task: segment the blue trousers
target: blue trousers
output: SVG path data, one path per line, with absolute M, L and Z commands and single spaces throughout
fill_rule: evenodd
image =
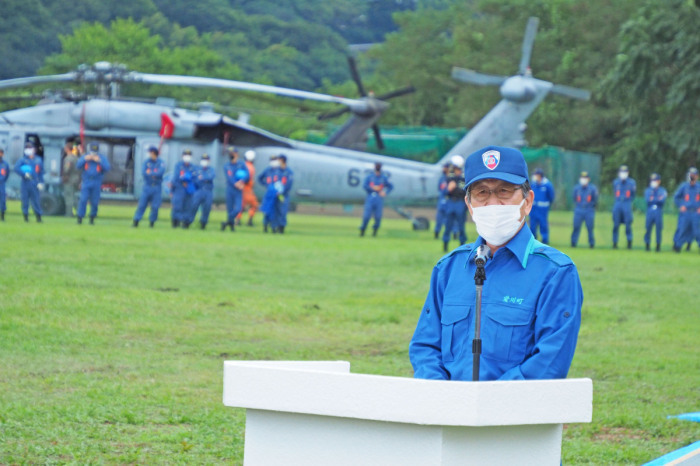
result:
M 656 209 L 649 208 L 646 213 L 645 231 L 644 240 L 645 244 L 650 244 L 652 227 L 653 229 L 654 225 L 656 229 L 656 245 L 661 244 L 662 237 L 663 223 L 663 210 L 658 208 Z
M 39 191 L 37 187 L 37 184 L 29 180 L 22 180 L 20 192 L 21 196 L 21 210 L 24 215 L 28 215 L 30 202 L 33 210 L 36 215 L 42 215 L 42 211 L 39 200 Z M 3 197 L 4 195 L 4 186 L 3 188 Z
M 4 182 L 0 182 L 0 212 L 5 212 L 6 210 L 6 197 L 5 184 Z
M 213 191 L 205 189 L 199 189 L 194 195 L 192 200 L 191 213 L 189 220 L 190 223 L 194 221 L 197 211 L 201 206 L 200 224 L 207 225 L 213 201 Z
M 100 199 L 101 189 L 101 182 L 95 182 L 89 183 L 83 182 L 80 195 L 80 198 L 77 211 L 77 217 L 82 218 L 85 216 L 88 202 L 90 203 L 90 217 L 96 217 L 98 212 L 98 207 Z
M 172 220 L 185 223 L 189 222 L 190 218 L 192 199 L 193 195 L 187 192 L 185 188 L 180 186 L 174 187 L 171 202 L 172 206 L 171 215 Z
M 550 209 L 541 207 L 533 206 L 530 213 L 530 227 L 534 237 L 537 239 L 537 231 L 539 228 L 543 243 L 548 244 L 549 240 L 548 214 Z
M 591 208 L 587 209 L 576 208 L 574 211 L 573 231 L 571 237 L 571 243 L 574 247 L 577 245 L 582 224 L 585 222 L 588 233 L 589 246 L 595 246 L 594 229 L 595 210 Z
M 627 240 L 632 241 L 633 237 L 632 228 L 633 216 L 631 204 L 615 203 L 613 209 L 613 233 L 612 238 L 614 244 L 617 244 L 619 235 L 619 228 L 621 224 L 625 224 L 625 231 Z
M 233 223 L 237 215 L 241 212 L 242 206 L 242 191 L 233 187 L 227 186 L 226 193 L 227 219 L 227 223 Z M 266 212 L 265 216 L 267 217 L 268 213 Z M 272 208 L 267 210 L 273 210 Z
M 446 204 L 447 200 L 440 199 L 437 204 L 436 213 L 434 233 L 439 233 L 445 224 L 445 220 L 446 212 L 445 214 Z
M 144 185 L 134 217 L 134 221 L 141 221 L 148 204 L 150 203 L 151 209 L 149 219 L 150 222 L 155 222 L 158 217 L 158 212 L 162 201 L 161 185 Z
M 443 235 L 443 242 L 448 242 L 453 231 L 458 231 L 460 244 L 464 244 L 466 242 L 467 238 L 465 230 L 466 214 L 467 208 L 463 199 L 450 200 L 447 201 L 445 211 L 445 229 Z
M 678 225 L 673 239 L 675 248 L 681 248 L 686 243 L 690 243 L 695 239 L 700 246 L 700 214 L 693 212 L 680 212 L 678 218 Z
M 275 222 L 277 224 L 272 227 L 286 227 L 287 223 L 287 215 L 289 208 L 289 198 L 290 197 L 286 196 L 282 202 L 278 198 L 275 203 Z
M 383 212 L 383 198 L 379 195 L 370 194 L 366 199 L 364 206 L 364 210 L 362 222 L 359 230 L 365 230 L 371 217 L 374 217 L 373 229 L 378 230 L 380 226 Z

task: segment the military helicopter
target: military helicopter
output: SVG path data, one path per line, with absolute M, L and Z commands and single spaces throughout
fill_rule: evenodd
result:
M 25 141 L 32 140 L 39 148 L 38 154 L 44 159 L 46 191 L 42 193 L 41 201 L 47 215 L 63 213 L 65 204 L 60 191 L 61 152 L 66 139 L 80 137 L 88 142 L 98 142 L 101 153 L 109 157 L 112 167 L 103 180 L 103 198 L 135 201 L 141 193 L 143 181 L 140 169 L 151 145 L 161 146 L 160 154 L 171 173 L 185 148 L 192 151 L 194 164 L 205 152 L 212 157 L 212 165 L 216 170 L 226 162 L 224 153 L 226 145 L 235 145 L 241 154 L 251 148 L 256 152 L 255 171 L 262 172 L 270 157 L 285 153 L 295 174 L 292 199 L 349 204 L 363 202 L 365 195 L 361 182 L 377 161 L 388 172 L 395 187 L 390 196 L 390 204 L 411 221 L 414 229 L 428 229 L 428 219 L 414 217 L 399 206 L 435 200 L 442 165 L 455 154 L 468 154 L 487 144 L 517 145 L 510 128 L 515 125 L 518 129 L 544 95 L 535 103 L 500 103 L 459 142 L 456 147 L 435 164 L 430 164 L 341 148 L 298 141 L 279 136 L 214 111 L 210 104 L 195 110 L 176 107 L 174 99 L 159 98 L 152 102 L 126 100 L 120 97 L 120 87 L 126 83 L 135 83 L 217 88 L 260 92 L 299 99 L 306 99 L 343 105 L 367 128 L 375 126 L 377 117 L 389 104 L 370 94 L 354 99 L 251 83 L 215 78 L 153 74 L 130 71 L 123 65 L 99 62 L 64 74 L 19 78 L 0 81 L 0 90 L 37 84 L 72 82 L 81 84 L 94 83 L 98 92 L 96 97 L 53 95 L 34 106 L 0 113 L 0 147 L 4 147 L 8 163 L 13 164 L 21 156 Z M 225 185 L 222 171 L 218 169 L 214 195 L 217 202 L 223 202 Z M 17 189 L 18 179 L 11 176 L 8 189 Z M 512 110 L 519 105 L 533 108 L 527 113 Z M 496 117 L 505 121 L 497 125 Z

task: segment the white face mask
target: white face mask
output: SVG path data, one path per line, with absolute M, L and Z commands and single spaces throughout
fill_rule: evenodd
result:
M 183 162 L 189 164 L 191 161 L 191 156 L 189 155 L 184 155 L 182 158 Z
M 472 207 L 472 217 L 476 225 L 476 229 L 479 235 L 489 244 L 495 246 L 501 246 L 510 240 L 518 231 L 523 224 L 525 219 L 521 214 L 520 210 L 525 202 L 525 198 L 519 205 L 492 205 L 480 207 Z
M 31 157 L 33 156 L 35 152 L 34 149 L 30 148 L 25 148 L 24 151 L 24 155 L 29 156 L 27 157 Z
M 581 178 L 580 177 L 579 182 L 582 186 L 587 186 L 589 182 L 589 179 L 587 178 Z
M 658 188 L 660 185 L 660 181 L 651 181 L 650 186 L 653 188 Z
M 201 166 L 205 168 L 209 166 L 210 162 L 207 160 L 202 160 L 200 163 Z
M 619 176 L 620 180 L 626 180 L 628 177 L 628 172 L 619 172 Z

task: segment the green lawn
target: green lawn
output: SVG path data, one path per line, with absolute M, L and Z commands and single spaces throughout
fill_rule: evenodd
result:
M 173 230 L 166 219 L 152 228 L 130 228 L 133 206 L 103 206 L 95 226 L 75 224 L 71 219 L 48 217 L 43 224 L 23 223 L 17 202 L 10 202 L 7 220 L 0 227 L 0 464 L 173 464 L 240 464 L 243 454 L 244 412 L 222 406 L 222 362 L 231 359 L 349 360 L 354 372 L 412 377 L 406 350 L 428 287 L 430 273 L 443 248 L 430 232 L 414 232 L 404 220 L 385 220 L 377 238 L 357 236 L 358 218 L 291 215 L 285 235 L 263 234 L 260 228 L 241 227 L 234 233 L 217 231 L 224 212 L 214 211 L 210 230 Z M 671 419 L 666 416 L 700 410 L 699 292 L 700 256 L 695 245 L 690 253 L 670 252 L 675 217 L 667 217 L 663 253 L 643 251 L 643 216 L 636 215 L 634 250 L 611 250 L 610 213 L 598 213 L 598 248 L 569 248 L 571 212 L 554 212 L 552 216 L 552 244 L 571 256 L 579 268 L 585 296 L 581 334 L 570 377 L 591 377 L 594 382 L 594 422 L 566 427 L 563 448 L 564 464 L 640 464 L 700 439 L 700 424 Z M 474 226 L 469 224 L 468 237 L 475 238 Z

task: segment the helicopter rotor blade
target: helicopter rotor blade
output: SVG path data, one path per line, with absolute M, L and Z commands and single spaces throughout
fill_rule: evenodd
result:
M 385 147 L 383 140 L 381 136 L 380 130 L 377 124 L 374 124 L 372 127 L 375 137 L 375 139 L 378 149 L 383 150 Z
M 7 89 L 17 87 L 27 86 L 37 84 L 45 84 L 57 82 L 63 82 L 76 81 L 78 77 L 77 73 L 71 72 L 68 73 L 55 75 L 38 76 L 18 78 L 9 79 L 0 81 L 0 89 Z
M 530 61 L 539 22 L 538 17 L 530 17 L 527 24 L 525 34 L 522 45 L 521 61 L 519 67 L 519 74 L 524 75 L 529 67 L 530 65 Z
M 356 83 L 358 90 L 359 94 L 364 97 L 367 95 L 357 68 L 356 59 L 352 56 L 348 56 L 347 59 L 353 81 Z
M 499 86 L 508 78 L 504 76 L 489 75 L 466 69 L 463 68 L 453 67 L 452 72 L 452 78 L 461 81 L 477 85 L 487 86 L 488 85 L 497 85 Z
M 321 121 L 331 119 L 342 115 L 350 111 L 347 107 L 344 107 L 337 110 L 329 112 L 323 114 L 318 116 L 318 120 Z
M 551 88 L 550 92 L 572 98 L 583 100 L 590 100 L 591 92 L 587 90 L 563 85 L 556 84 Z
M 397 97 L 416 92 L 416 88 L 412 86 L 408 86 L 376 97 L 378 100 L 385 101 Z

